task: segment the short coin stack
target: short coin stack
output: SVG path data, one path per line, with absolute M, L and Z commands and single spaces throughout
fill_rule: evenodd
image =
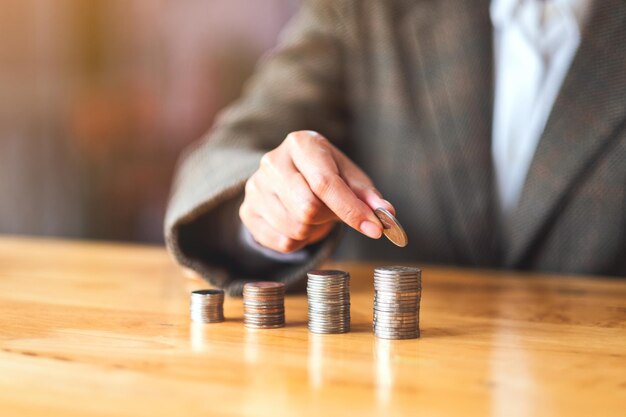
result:
M 419 312 L 421 293 L 421 271 L 417 268 L 397 266 L 376 268 L 374 272 L 374 285 L 375 291 L 373 321 L 374 332 L 377 337 L 387 339 L 410 339 L 419 337 Z
M 244 323 L 247 328 L 266 329 L 284 327 L 285 323 L 285 314 L 284 303 L 285 287 L 283 283 L 275 282 L 251 282 L 244 285 L 243 293 L 244 303 Z
M 308 305 L 308 327 L 311 332 L 320 334 L 345 333 L 350 331 L 350 276 L 347 272 L 335 270 L 316 270 L 308 273 L 307 289 Z
M 224 291 L 216 289 L 206 289 L 202 290 L 196 290 L 191 293 L 190 313 L 192 321 L 199 323 L 215 323 L 224 321 L 223 305 L 224 301 Z

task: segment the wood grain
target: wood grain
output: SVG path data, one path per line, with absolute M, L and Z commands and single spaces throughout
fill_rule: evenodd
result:
M 185 277 L 162 248 L 0 237 L 0 416 L 225 416 L 366 415 L 395 416 L 626 416 L 626 282 L 621 280 L 537 275 L 424 266 L 421 318 L 422 339 L 405 341 L 378 341 L 371 332 L 373 263 L 334 264 L 351 273 L 353 332 L 343 335 L 312 335 L 306 329 L 306 298 L 302 295 L 287 297 L 287 328 L 274 330 L 249 330 L 243 327 L 241 299 L 226 299 L 227 322 L 210 325 L 192 325 L 188 318 L 188 291 L 204 286 L 201 281 Z

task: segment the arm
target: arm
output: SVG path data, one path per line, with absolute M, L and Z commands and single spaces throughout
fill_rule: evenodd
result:
M 211 282 L 235 293 L 240 291 L 245 279 L 260 277 L 281 280 L 292 286 L 309 269 L 329 255 L 337 239 L 337 230 L 323 241 L 307 249 L 310 254 L 304 263 L 288 264 L 260 259 L 260 254 L 245 250 L 234 231 L 238 228 L 237 207 L 242 198 L 244 184 L 257 169 L 262 155 L 279 145 L 290 131 L 306 129 L 319 131 L 336 143 L 345 140 L 347 113 L 344 97 L 342 29 L 346 26 L 334 9 L 334 1 L 305 1 L 301 10 L 284 33 L 277 49 L 265 58 L 245 90 L 242 98 L 220 116 L 215 126 L 203 140 L 188 150 L 182 158 L 174 184 L 166 218 L 165 229 L 167 245 L 179 262 L 197 271 Z

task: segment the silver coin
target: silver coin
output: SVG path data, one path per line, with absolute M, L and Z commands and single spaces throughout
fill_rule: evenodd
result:
M 322 320 L 328 322 L 338 321 L 343 320 L 349 319 L 350 315 L 348 311 L 344 312 L 338 313 L 326 313 L 308 312 L 308 317 L 312 319 Z
M 411 275 L 420 273 L 421 269 L 417 267 L 408 266 L 394 265 L 386 266 L 376 267 L 374 271 L 375 274 L 379 273 L 386 274 L 400 275 L 407 274 Z
M 344 324 L 331 326 L 319 325 L 312 323 L 308 325 L 309 329 L 315 332 L 322 332 L 326 333 L 337 332 L 345 332 L 350 329 L 350 323 L 346 323 Z
M 375 275 L 375 282 L 376 282 L 382 285 L 390 285 L 411 286 L 420 287 L 421 283 L 418 277 L 414 276 L 409 279 L 400 279 L 393 277 L 383 277 Z
M 333 299 L 325 300 L 320 298 L 308 297 L 309 306 L 321 306 L 336 307 L 345 305 L 350 306 L 350 299 L 348 298 L 336 300 L 331 300 Z
M 283 283 L 275 282 L 261 282 L 250 282 L 245 284 L 243 293 L 244 299 L 243 303 L 244 307 L 244 325 L 249 328 L 260 329 L 267 329 L 284 327 L 285 323 L 285 315 L 284 300 L 285 288 Z
M 271 319 L 253 319 L 248 317 L 244 319 L 244 323 L 246 324 L 261 325 L 269 325 L 280 324 L 285 322 L 284 317 Z
M 405 247 L 408 243 L 408 239 L 406 233 L 403 228 L 398 221 L 390 212 L 383 208 L 376 208 L 375 213 L 381 222 L 383 226 L 383 232 L 385 235 L 391 242 L 400 247 Z
M 244 303 L 244 308 L 247 309 L 271 309 L 284 308 L 284 303 L 261 304 L 245 303 Z
M 205 289 L 201 290 L 192 291 L 190 299 L 190 317 L 193 322 L 204 323 L 215 323 L 224 321 L 223 307 L 224 299 L 224 291 L 216 289 Z
M 350 296 L 346 294 L 326 294 L 308 293 L 308 300 L 321 303 L 335 304 L 342 303 L 349 303 L 350 299 Z
M 385 324 L 377 323 L 373 326 L 375 331 L 382 330 L 380 331 L 399 332 L 403 332 L 414 331 L 418 329 L 417 322 L 412 323 L 394 324 Z
M 307 314 L 309 319 L 321 321 L 331 323 L 333 322 L 349 320 L 351 316 L 349 311 L 340 312 L 336 313 L 332 312 L 326 312 L 322 313 L 309 311 Z
M 411 274 L 403 275 L 390 273 L 388 274 L 379 274 L 377 273 L 373 276 L 381 280 L 386 281 L 402 283 L 405 282 L 410 283 L 415 282 L 419 282 L 420 278 L 420 274 Z
M 313 282 L 309 282 L 308 285 L 309 288 L 322 289 L 322 290 L 326 289 L 330 290 L 343 289 L 349 288 L 349 283 L 347 282 L 332 282 L 320 283 L 320 284 Z
M 309 287 L 308 289 L 307 287 L 307 294 L 312 295 L 339 297 L 344 296 L 348 297 L 349 295 L 349 290 L 348 292 L 345 288 L 337 289 L 327 289 L 327 290 Z
M 397 335 L 408 334 L 414 334 L 419 333 L 419 328 L 414 326 L 412 327 L 399 328 L 393 327 L 374 326 L 374 332 L 376 333 L 399 334 Z
M 419 291 L 393 292 L 378 291 L 376 294 L 377 299 L 384 300 L 397 301 L 406 300 L 410 300 L 421 297 L 421 290 Z
M 420 275 L 412 275 L 400 276 L 376 274 L 373 276 L 378 280 L 382 282 L 390 283 L 405 284 L 420 284 Z
M 337 284 L 319 285 L 309 283 L 307 289 L 311 290 L 322 291 L 326 291 L 330 292 L 337 291 L 345 291 L 349 290 L 350 286 L 344 283 Z
M 378 298 L 374 302 L 374 307 L 378 306 L 385 307 L 395 307 L 393 306 L 402 307 L 407 307 L 411 306 L 417 309 L 420 304 L 420 299 L 410 299 L 386 300 Z
M 418 327 L 415 322 L 414 323 L 400 324 L 387 324 L 375 323 L 373 327 L 375 331 L 399 332 L 409 332 L 418 330 Z
M 419 337 L 419 312 L 421 297 L 421 270 L 413 267 L 399 266 L 377 267 L 374 272 L 374 287 L 373 330 L 376 337 L 387 339 L 409 339 Z
M 310 277 L 308 281 L 308 285 L 346 285 L 349 281 L 349 276 L 329 276 L 327 277 Z
M 388 293 L 392 293 L 403 292 L 401 293 L 417 292 L 421 291 L 421 287 L 419 283 L 395 283 L 383 281 L 375 279 L 374 283 L 375 289 L 378 289 L 382 292 Z
M 350 321 L 345 321 L 334 323 L 329 323 L 312 321 L 308 323 L 309 328 L 310 327 L 320 328 L 327 329 L 342 329 L 350 326 Z
M 416 310 L 411 311 L 407 312 L 400 312 L 396 310 L 397 311 L 390 312 L 386 312 L 378 309 L 374 309 L 374 314 L 379 316 L 380 317 L 394 317 L 392 318 L 410 317 L 414 316 L 417 314 Z
M 399 298 L 382 298 L 379 296 L 375 296 L 374 305 L 406 305 L 415 304 L 416 306 L 420 304 L 420 299 L 416 296 L 410 297 L 412 298 L 407 297 Z
M 324 326 L 334 326 L 350 324 L 350 316 L 347 316 L 340 319 L 336 318 L 332 320 L 329 320 L 325 318 L 321 318 L 314 316 L 309 316 L 308 319 L 309 319 L 308 323 L 311 325 Z
M 308 323 L 308 327 L 313 327 L 323 329 L 342 329 L 350 326 L 350 322 L 348 321 L 339 322 L 335 323 L 324 323 L 312 321 Z
M 332 320 L 335 318 L 339 319 L 343 317 L 349 316 L 350 312 L 350 309 L 340 310 L 317 310 L 312 309 L 308 310 L 309 317 L 312 316 L 326 319 L 327 320 Z
M 349 287 L 344 285 L 344 286 L 331 287 L 321 288 L 323 287 L 307 286 L 307 293 L 330 294 L 335 294 L 339 295 L 342 294 L 349 295 Z
M 389 293 L 395 293 L 400 292 L 404 293 L 415 292 L 415 293 L 421 291 L 421 284 L 418 282 L 402 282 L 404 283 L 396 282 L 385 281 L 375 278 L 374 283 L 375 289 L 378 289 L 382 292 Z M 417 295 L 416 293 L 412 295 Z
M 224 298 L 225 294 L 223 290 L 215 289 L 204 289 L 200 290 L 196 290 L 191 293 L 192 297 L 198 297 L 219 298 Z
M 285 326 L 285 322 L 278 324 L 252 324 L 248 322 L 244 323 L 245 327 L 253 329 L 270 329 L 281 328 Z
M 317 270 L 307 273 L 308 328 L 310 332 L 321 334 L 345 333 L 350 330 L 350 277 L 347 272 L 334 270 Z
M 348 272 L 340 270 L 314 270 L 307 272 L 307 276 L 310 277 L 324 277 L 343 276 L 341 277 L 349 276 Z
M 331 304 L 313 303 L 309 302 L 308 311 L 329 312 L 341 312 L 346 311 L 346 312 L 350 310 L 350 303 L 340 304 Z
M 342 288 L 343 289 L 349 288 L 349 281 L 345 280 L 337 280 L 333 281 L 331 280 L 327 280 L 324 282 L 316 282 L 310 279 L 309 278 L 308 287 L 311 288 L 322 289 L 326 289 L 330 290 Z
M 417 308 L 413 307 L 398 307 L 394 306 L 390 307 L 385 307 L 375 306 L 374 311 L 374 312 L 392 314 L 396 313 L 405 314 L 409 314 L 417 315 Z
M 408 314 L 416 314 L 419 308 L 414 304 L 407 304 L 383 305 L 378 303 L 374 305 L 374 312 L 381 312 L 379 313 L 384 314 L 389 310 L 395 313 L 400 313 L 405 315 Z M 406 311 L 400 311 L 404 309 Z
M 243 317 L 244 315 L 244 319 L 257 320 L 268 320 L 281 319 L 285 317 L 285 313 L 284 312 L 274 313 L 262 313 L 244 312 Z
M 318 328 L 314 327 L 309 327 L 309 331 L 313 333 L 320 334 L 339 334 L 348 333 L 350 330 L 350 326 L 346 326 L 346 327 L 335 329 Z
M 312 321 L 308 323 L 308 327 L 311 327 L 323 329 L 343 329 L 350 326 L 350 321 L 346 321 L 334 323 L 326 323 Z
M 332 324 L 348 322 L 350 321 L 350 316 L 348 315 L 341 317 L 334 317 L 330 318 L 326 317 L 322 317 L 315 315 L 309 315 L 308 318 L 310 322 L 316 322 L 322 324 Z

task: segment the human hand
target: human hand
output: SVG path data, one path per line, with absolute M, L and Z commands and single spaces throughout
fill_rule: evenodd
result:
M 380 206 L 395 214 L 395 208 L 382 197 L 367 175 L 344 154 L 320 134 L 312 131 L 297 131 L 289 134 L 279 146 L 263 156 L 259 168 L 246 183 L 244 200 L 239 211 L 240 219 L 256 241 L 266 247 L 282 253 L 292 252 L 325 238 L 339 220 L 371 238 L 376 239 L 381 238 L 383 227 L 373 211 Z

